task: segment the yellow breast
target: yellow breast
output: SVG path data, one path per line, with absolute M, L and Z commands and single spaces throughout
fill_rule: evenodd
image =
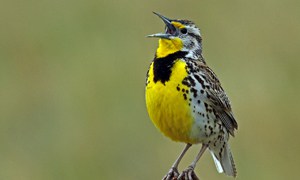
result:
M 172 68 L 172 72 L 169 80 L 163 84 L 159 81 L 155 82 L 153 80 L 154 75 L 153 70 L 153 63 L 151 64 L 148 75 L 146 90 L 146 103 L 149 115 L 152 121 L 159 130 L 165 135 L 175 141 L 179 141 L 189 143 L 193 143 L 191 137 L 190 139 L 191 129 L 194 121 L 192 117 L 189 102 L 190 97 L 188 92 L 189 88 L 181 83 L 183 79 L 187 76 L 186 67 L 186 63 L 181 60 L 176 60 Z

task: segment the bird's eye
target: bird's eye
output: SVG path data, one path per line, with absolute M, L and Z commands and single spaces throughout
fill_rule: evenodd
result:
M 181 28 L 180 30 L 182 34 L 186 34 L 187 33 L 187 29 L 185 28 Z

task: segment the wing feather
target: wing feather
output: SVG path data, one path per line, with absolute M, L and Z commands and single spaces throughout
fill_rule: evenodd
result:
M 208 82 L 210 86 L 206 89 L 207 91 L 208 96 L 206 100 L 206 103 L 210 104 L 213 108 L 218 117 L 229 132 L 232 136 L 234 136 L 234 132 L 238 127 L 238 125 L 234 117 L 231 107 L 230 102 L 226 94 L 221 85 L 221 84 L 216 75 L 206 64 L 200 61 L 197 61 L 197 65 L 200 71 L 200 72 L 204 74 L 203 78 Z

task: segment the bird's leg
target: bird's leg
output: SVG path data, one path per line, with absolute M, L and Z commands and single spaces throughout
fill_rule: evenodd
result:
M 197 163 L 207 148 L 208 146 L 204 144 L 203 144 L 198 154 L 194 160 L 188 168 L 182 172 L 182 173 L 178 178 L 178 180 L 199 180 L 199 179 L 196 175 L 194 171 L 194 167 L 195 168 Z
M 177 178 L 179 175 L 178 169 L 177 169 L 180 162 L 183 157 L 187 151 L 191 146 L 191 144 L 187 144 L 184 149 L 176 160 L 167 174 L 167 175 L 164 176 L 163 180 L 170 180 L 177 179 Z

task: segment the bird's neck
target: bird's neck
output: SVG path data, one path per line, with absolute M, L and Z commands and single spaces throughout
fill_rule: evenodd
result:
M 188 52 L 178 51 L 176 52 L 168 55 L 164 57 L 159 58 L 156 56 L 153 63 L 153 67 L 154 81 L 155 83 L 159 81 L 164 84 L 169 80 L 172 72 L 172 68 L 175 62 L 179 59 L 184 58 L 187 53 Z
M 186 51 L 188 52 L 186 56 L 186 58 L 187 58 L 195 60 L 200 60 L 202 56 L 202 49 L 201 44 L 197 44 L 195 43 L 193 47 L 189 47 L 188 49 L 183 48 L 182 51 Z
M 182 41 L 178 38 L 173 38 L 175 39 L 159 39 L 159 44 L 158 48 L 156 52 L 156 57 L 158 58 L 162 58 L 166 57 L 171 54 L 173 54 L 180 51 L 182 49 L 183 45 Z

